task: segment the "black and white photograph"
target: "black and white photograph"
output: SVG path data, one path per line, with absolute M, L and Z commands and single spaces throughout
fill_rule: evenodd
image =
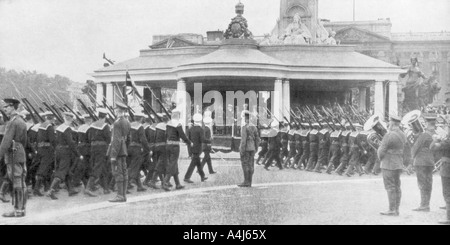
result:
M 0 225 L 155 225 L 186 226 L 186 231 L 172 235 L 172 239 L 215 241 L 274 239 L 274 234 L 253 226 L 322 225 L 450 225 L 450 1 L 443 0 L 84 0 L 0 0 Z M 229 232 L 210 232 L 202 226 L 229 226 Z M 249 230 L 233 230 L 232 226 L 248 226 Z

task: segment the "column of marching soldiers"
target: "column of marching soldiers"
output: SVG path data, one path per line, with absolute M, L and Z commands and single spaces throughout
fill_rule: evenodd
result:
M 192 161 L 184 179 L 185 183 L 193 183 L 190 178 L 196 166 L 203 182 L 208 179 L 203 172 L 203 166 L 207 164 L 210 174 L 216 173 L 213 169 L 210 156 L 212 119 L 195 113 L 188 135 L 185 134 L 179 119 L 181 111 L 173 107 L 171 112 L 163 108 L 165 113 L 157 113 L 147 101 L 141 100 L 144 111 L 135 111 L 124 103 L 117 102 L 114 109 L 104 101 L 104 106 L 96 109 L 87 106 L 83 101 L 79 101 L 86 114 L 76 112 L 69 108 L 45 103 L 47 110 L 40 109 L 41 113 L 26 99 L 21 99 L 25 109 L 17 114 L 25 121 L 27 128 L 27 144 L 24 146 L 27 158 L 26 167 L 26 179 L 28 198 L 32 195 L 40 197 L 46 196 L 54 200 L 58 199 L 57 194 L 61 189 L 60 184 L 64 183 L 70 197 L 78 194 L 77 187 L 84 186 L 84 194 L 95 198 L 100 185 L 105 195 L 118 191 L 118 197 L 109 201 L 120 202 L 127 201 L 125 196 L 135 185 L 137 192 L 147 191 L 143 186 L 170 191 L 173 186 L 170 182 L 172 176 L 178 189 L 183 189 L 178 176 L 178 162 L 181 140 L 187 144 Z M 8 178 L 4 177 L 0 186 L 0 200 L 6 203 L 10 201 L 6 196 L 12 187 Z M 10 119 L 2 110 L 0 121 L 0 143 L 5 133 L 5 126 Z M 126 155 L 126 171 L 122 171 L 123 176 L 114 172 L 121 172 L 113 165 Z M 6 176 L 6 165 L 2 163 L 1 176 Z M 199 162 L 201 153 L 204 153 L 203 161 Z M 118 141 L 121 145 L 117 147 L 114 141 Z M 143 171 L 146 180 L 141 180 Z M 4 101 L 20 101 L 8 99 Z M 161 186 L 157 185 L 160 180 Z

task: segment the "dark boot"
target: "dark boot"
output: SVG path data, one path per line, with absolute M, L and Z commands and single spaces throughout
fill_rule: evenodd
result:
M 95 178 L 96 177 L 90 177 L 87 183 L 86 188 L 84 192 L 87 196 L 93 197 L 97 197 L 98 196 L 94 193 L 93 193 L 92 189 L 94 184 Z
M 170 175 L 166 175 L 164 178 L 164 180 L 162 182 L 162 188 L 166 191 L 171 191 L 170 187 L 168 185 L 171 176 Z
M 248 187 L 249 183 L 248 185 L 249 182 L 248 169 L 247 167 L 243 167 L 243 171 L 244 179 L 243 183 L 238 185 L 238 187 Z
M 144 186 L 149 186 L 149 184 L 152 178 L 155 171 L 149 171 L 147 174 L 145 179 L 143 183 Z
M 179 178 L 179 177 L 178 175 L 174 175 L 174 179 L 176 186 L 176 190 L 180 190 L 185 188 L 185 187 L 181 185 Z
M 65 182 L 67 189 L 69 197 L 71 197 L 77 195 L 78 193 L 74 188 L 71 178 L 72 177 L 67 177 Z
M 9 182 L 7 181 L 3 181 L 3 182 L 0 188 L 0 201 L 4 202 L 2 203 L 7 203 L 11 201 L 7 199 L 5 195 L 6 195 L 7 190 L 9 186 Z
M 145 192 L 147 189 L 144 188 L 142 184 L 140 179 L 138 177 L 136 180 L 137 190 L 137 192 Z
M 116 190 L 115 186 L 116 186 L 114 178 L 112 178 L 109 184 L 109 190 L 113 191 L 111 192 L 116 192 Z
M 388 191 L 388 192 L 389 210 L 385 212 L 381 212 L 380 214 L 382 215 L 389 216 L 396 216 L 400 215 L 396 212 L 396 199 L 397 201 L 396 193 L 393 191 Z
M 321 162 L 318 161 L 314 169 L 314 172 L 321 173 L 321 169 L 322 165 L 321 167 Z
M 44 196 L 40 191 L 41 186 L 42 184 L 43 178 L 38 176 L 36 176 L 36 182 L 34 187 L 33 194 L 34 196 L 38 196 L 40 197 Z
M 148 185 L 151 188 L 156 189 L 160 189 L 157 185 L 156 187 L 157 177 L 158 179 L 158 174 L 155 172 L 154 172 L 152 177 Z
M 122 202 L 126 202 L 125 193 L 124 186 L 125 188 L 124 182 L 116 182 L 117 186 L 117 195 L 114 199 L 110 200 L 109 201 L 109 202 L 116 203 Z
M 55 194 L 57 186 L 59 186 L 59 185 L 61 181 L 59 178 L 54 178 L 51 185 L 50 186 L 50 190 L 47 192 L 46 196 L 51 198 L 52 200 L 56 200 L 58 199 Z

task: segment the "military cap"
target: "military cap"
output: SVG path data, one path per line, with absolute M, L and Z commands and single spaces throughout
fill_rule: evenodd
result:
M 399 122 L 403 121 L 402 120 L 399 116 L 391 114 L 389 117 L 391 121 Z
M 91 115 L 87 114 L 83 114 L 82 117 L 83 118 L 88 119 L 92 119 Z
M 423 115 L 424 119 L 428 122 L 435 122 L 437 119 L 437 115 L 433 114 L 427 114 Z
M 20 101 L 16 99 L 8 98 L 3 100 L 5 101 L 4 102 L 9 105 L 11 106 L 20 104 Z
M 107 116 L 108 112 L 105 108 L 98 108 L 97 111 L 98 114 L 106 114 Z
M 128 110 L 126 109 L 128 109 L 127 105 L 124 104 L 120 102 L 116 102 L 116 109 Z
M 74 118 L 75 116 L 73 113 L 69 112 L 65 112 L 63 113 L 64 115 L 65 116 L 69 117 Z
M 140 111 L 137 112 L 133 115 L 136 117 L 140 117 L 144 118 L 145 116 L 145 114 Z
M 213 120 L 212 119 L 211 117 L 207 117 L 203 119 L 203 122 L 206 124 L 211 124 Z
M 194 115 L 193 118 L 194 122 L 202 122 L 203 119 L 201 114 L 198 113 Z
M 244 110 L 243 109 L 242 114 L 244 117 L 248 115 L 249 117 L 251 115 L 250 111 L 246 110 Z

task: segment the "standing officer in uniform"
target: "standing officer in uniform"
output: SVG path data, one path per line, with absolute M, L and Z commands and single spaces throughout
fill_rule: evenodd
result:
M 10 119 L 7 123 L 5 129 L 5 133 L 0 146 L 0 160 L 4 158 L 7 169 L 8 182 L 12 183 L 12 203 L 15 207 L 13 212 L 3 214 L 3 217 L 25 217 L 27 199 L 25 178 L 27 174 L 25 147 L 27 143 L 27 127 L 23 119 L 18 115 L 17 110 L 20 103 L 18 100 L 12 99 L 5 99 L 4 101 L 6 104 L 3 109 Z
M 74 119 L 75 115 L 71 113 L 66 112 L 64 115 L 64 123 L 56 129 L 56 139 L 57 143 L 56 152 L 56 165 L 54 177 L 47 196 L 54 200 L 58 199 L 55 195 L 56 189 L 59 185 L 61 181 L 65 181 L 65 183 L 70 197 L 78 193 L 73 189 L 72 180 L 73 175 L 70 171 L 75 163 L 75 157 L 83 161 L 84 157 L 80 155 L 77 149 L 77 145 L 73 138 L 75 133 L 70 126 Z
M 111 141 L 111 133 L 110 126 L 105 122 L 107 117 L 108 113 L 105 108 L 98 108 L 98 116 L 99 120 L 91 124 L 91 128 L 88 132 L 89 136 L 91 161 L 91 170 L 89 173 L 89 179 L 85 187 L 85 194 L 92 197 L 96 197 L 96 194 L 94 194 L 94 185 L 96 180 L 99 179 L 103 189 L 105 195 L 110 193 L 109 187 L 108 189 L 109 181 L 108 159 L 107 154 L 108 146 Z
M 193 116 L 194 126 L 190 129 L 189 134 L 189 139 L 192 143 L 191 154 L 192 152 L 192 157 L 191 162 L 188 168 L 184 178 L 184 182 L 192 184 L 194 182 L 190 179 L 196 166 L 202 182 L 208 179 L 206 178 L 200 160 L 200 155 L 202 151 L 202 145 L 205 141 L 204 136 L 204 132 L 202 126 L 202 115 L 198 113 Z
M 192 146 L 192 144 L 184 133 L 183 126 L 179 121 L 181 112 L 177 109 L 172 110 L 172 120 L 167 124 L 166 133 L 166 138 L 167 146 L 166 144 L 167 162 L 166 175 L 162 184 L 165 191 L 171 191 L 168 185 L 171 178 L 173 175 L 177 190 L 185 188 L 181 184 L 179 178 L 178 160 L 180 152 L 180 138 L 187 144 Z
M 259 144 L 259 135 L 256 126 L 250 123 L 250 111 L 243 111 L 245 119 L 245 125 L 242 126 L 241 131 L 241 135 L 242 137 L 240 147 L 241 162 L 244 175 L 244 182 L 237 186 L 242 187 L 252 187 L 252 178 L 254 171 L 254 157 Z
M 414 160 L 414 167 L 416 172 L 419 188 L 421 195 L 421 203 L 419 207 L 412 211 L 430 212 L 430 202 L 432 191 L 433 177 L 434 163 L 435 165 L 434 157 L 430 149 L 430 146 L 433 141 L 433 137 L 436 133 L 435 128 L 436 117 L 429 116 L 425 118 L 427 122 L 427 127 L 425 131 L 419 134 L 417 139 L 414 144 L 411 150 L 411 154 Z
M 37 137 L 37 152 L 36 152 L 39 164 L 39 166 L 36 175 L 36 181 L 33 193 L 36 196 L 44 196 L 40 191 L 41 185 L 51 177 L 51 170 L 52 172 L 55 157 L 56 139 L 54 127 L 55 119 L 54 115 L 50 112 L 45 112 L 42 116 L 46 118 L 46 121 L 40 125 L 38 130 Z
M 128 173 L 126 159 L 128 155 L 127 146 L 128 137 L 130 132 L 131 126 L 129 122 L 125 117 L 125 113 L 128 108 L 127 106 L 117 101 L 116 106 L 116 114 L 118 118 L 114 124 L 112 134 L 112 138 L 111 143 L 107 152 L 107 156 L 109 156 L 111 160 L 112 173 L 114 177 L 117 187 L 117 196 L 113 199 L 108 201 L 113 202 L 126 202 L 126 194 L 128 179 Z
M 380 213 L 383 215 L 392 216 L 399 216 L 399 208 L 401 200 L 401 183 L 400 176 L 403 170 L 403 157 L 405 146 L 407 139 L 404 133 L 400 129 L 399 125 L 402 119 L 397 116 L 391 114 L 390 119 L 390 123 L 389 132 L 384 136 L 378 151 L 378 156 L 381 162 L 381 167 L 383 174 L 384 185 L 387 191 L 389 203 L 389 211 Z
M 433 136 L 434 140 L 431 145 L 431 150 L 434 152 L 438 151 L 442 153 L 442 157 L 441 159 L 442 163 L 441 168 L 441 176 L 442 180 L 443 192 L 444 199 L 446 203 L 446 220 L 441 221 L 438 223 L 443 224 L 450 225 L 450 124 L 448 124 L 447 135 L 446 137 L 442 139 L 437 136 Z
M 137 186 L 137 192 L 141 192 L 146 191 L 142 184 L 140 177 L 140 172 L 142 168 L 144 161 L 144 154 L 148 154 L 150 152 L 150 148 L 146 137 L 144 128 L 142 124 L 145 116 L 142 112 L 137 112 L 134 116 L 135 121 L 131 123 L 130 138 L 130 143 L 128 149 L 128 155 L 127 159 L 129 168 L 128 167 L 129 176 L 130 180 L 135 182 Z

